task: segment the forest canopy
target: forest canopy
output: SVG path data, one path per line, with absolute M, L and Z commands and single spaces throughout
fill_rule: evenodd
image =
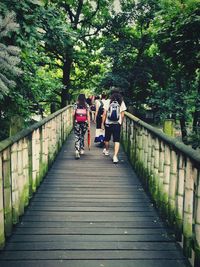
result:
M 168 118 L 173 118 L 180 126 L 184 143 L 192 143 L 193 147 L 200 147 L 200 71 L 199 67 L 200 57 L 200 4 L 199 0 L 89 0 L 31 0 L 17 1 L 2 0 L 0 4 L 0 134 L 1 140 L 9 136 L 9 130 L 13 117 L 19 116 L 25 126 L 30 123 L 33 114 L 46 115 L 74 101 L 80 92 L 86 93 L 87 96 L 100 94 L 109 91 L 111 87 L 115 86 L 120 88 L 130 111 L 141 117 L 146 111 L 146 107 L 153 112 L 154 123 L 158 124 Z

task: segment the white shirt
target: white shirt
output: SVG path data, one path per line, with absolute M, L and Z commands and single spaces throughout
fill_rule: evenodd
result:
M 118 121 L 116 122 L 111 121 L 106 117 L 105 125 L 106 124 L 114 124 L 118 123 L 120 124 L 122 123 L 121 112 L 123 112 L 127 109 L 125 104 L 123 100 L 120 107 L 120 116 Z M 110 100 L 106 100 L 104 104 L 104 108 L 107 112 L 108 111 L 110 103 Z

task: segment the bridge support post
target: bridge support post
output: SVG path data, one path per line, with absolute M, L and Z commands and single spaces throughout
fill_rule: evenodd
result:
M 154 189 L 153 187 L 154 195 L 154 199 L 156 200 L 157 204 L 158 207 L 159 203 L 159 179 L 158 175 L 159 171 L 159 142 L 158 138 L 155 138 L 154 141 L 154 164 L 153 169 L 154 185 Z
M 164 201 L 163 197 L 164 185 L 164 143 L 161 141 L 159 141 L 159 163 L 158 174 L 159 178 L 158 185 L 158 201 L 159 201 L 158 205 L 161 211 L 161 215 L 162 213 L 163 201 Z
M 23 173 L 23 158 L 22 154 L 23 150 L 22 145 L 23 139 L 19 140 L 17 148 L 17 174 L 18 192 L 19 195 L 18 200 L 19 201 L 18 204 L 19 216 L 23 214 L 24 212 L 24 187 L 25 185 Z
M 200 267 L 200 171 L 197 175 L 197 180 L 196 197 L 197 204 L 196 205 L 195 222 L 195 240 L 194 247 L 195 253 L 194 266 L 196 267 Z
M 4 203 L 3 198 L 3 182 L 2 165 L 2 154 L 0 154 L 0 249 L 3 248 L 5 242 L 4 227 L 4 212 L 3 201 Z
M 28 205 L 29 201 L 29 164 L 28 147 L 28 139 L 27 137 L 23 139 L 22 149 L 22 153 L 23 169 L 24 185 L 23 193 L 24 203 L 24 207 L 26 207 Z
M 3 151 L 3 178 L 4 192 L 3 197 L 4 195 L 4 207 L 5 225 L 5 232 L 6 236 L 9 236 L 11 234 L 12 230 L 12 200 L 11 196 L 12 192 L 11 185 L 11 165 L 10 148 L 7 148 L 7 149 Z
M 169 216 L 169 221 L 172 226 L 175 226 L 175 217 L 176 197 L 177 179 L 177 158 L 176 154 L 174 150 L 171 150 L 171 152 L 170 159 L 171 157 L 170 164 L 170 173 L 169 190 L 169 208 L 168 212 Z
M 164 205 L 163 210 L 166 217 L 168 216 L 168 212 L 169 196 L 169 190 L 170 174 L 170 149 L 168 145 L 165 145 L 164 160 L 164 179 L 163 190 L 164 188 L 163 197 L 163 203 Z
M 12 163 L 11 168 L 12 186 L 12 213 L 13 219 L 12 217 L 13 224 L 16 224 L 19 220 L 19 197 L 18 180 L 18 144 L 16 143 L 14 143 L 11 148 L 11 161 Z
M 183 156 L 181 155 L 179 155 L 178 160 L 178 179 L 177 186 L 176 205 L 176 237 L 178 241 L 180 241 L 182 240 L 183 222 L 183 214 L 184 196 L 184 189 L 185 171 L 185 161 Z
M 186 174 L 185 189 L 184 204 L 184 208 L 183 227 L 183 237 L 184 235 L 183 242 L 183 247 L 184 255 L 189 258 L 191 258 L 192 235 L 193 213 L 193 205 L 190 204 L 193 203 L 193 193 L 194 187 L 192 173 L 192 164 L 190 160 L 188 159 L 187 158 L 186 167 Z

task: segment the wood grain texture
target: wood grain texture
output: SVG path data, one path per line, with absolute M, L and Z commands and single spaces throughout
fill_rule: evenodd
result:
M 45 266 L 52 267 L 138 267 L 186 267 L 190 266 L 188 262 L 184 257 L 180 248 L 176 242 L 173 235 L 161 220 L 131 167 L 122 149 L 119 157 L 120 161 L 118 165 L 113 165 L 111 156 L 105 157 L 100 148 L 93 146 L 90 151 L 86 149 L 85 153 L 80 160 L 74 160 L 74 143 L 72 134 L 62 149 L 55 162 L 31 202 L 20 222 L 16 227 L 14 232 L 7 242 L 5 249 L 0 254 L 0 267 L 41 267 Z

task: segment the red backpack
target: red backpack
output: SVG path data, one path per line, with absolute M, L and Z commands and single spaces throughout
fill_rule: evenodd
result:
M 75 121 L 79 123 L 82 122 L 86 122 L 87 120 L 87 111 L 86 107 L 78 106 L 77 107 L 75 114 Z

